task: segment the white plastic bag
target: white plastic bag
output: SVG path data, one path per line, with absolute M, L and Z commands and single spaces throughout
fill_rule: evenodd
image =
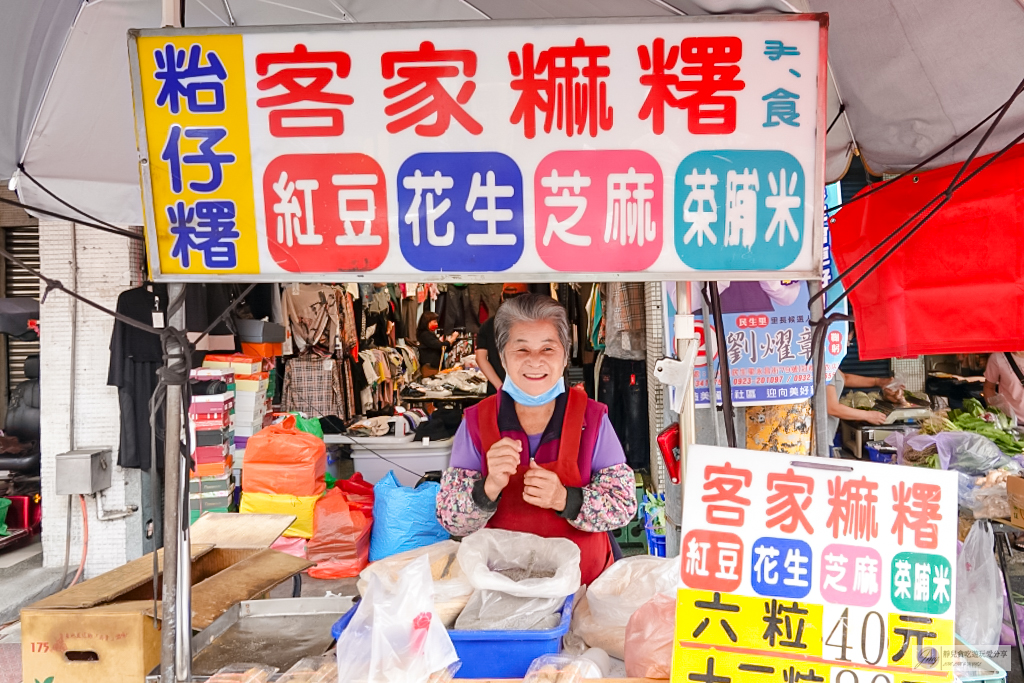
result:
M 590 586 L 587 593 L 591 613 L 593 617 L 606 624 L 625 627 L 633 613 L 657 594 L 674 595 L 679 581 L 681 560 L 679 556 L 669 559 L 646 555 L 641 555 L 623 559 L 615 563 L 601 574 Z
M 581 584 L 580 551 L 576 544 L 565 538 L 544 538 L 530 534 L 494 529 L 482 529 L 463 539 L 458 554 L 458 560 L 473 589 L 497 591 L 514 597 L 564 599 L 578 590 Z
M 535 630 L 548 630 L 557 627 L 561 618 L 560 610 L 565 602 L 565 598 L 532 598 L 513 596 L 497 591 L 477 590 L 472 595 L 455 623 L 456 630 L 502 630 L 512 631 Z
M 680 574 L 681 557 L 667 559 L 653 556 L 642 555 L 623 559 L 613 564 L 592 583 L 587 592 L 585 611 L 577 610 L 573 631 L 590 646 L 604 649 L 613 657 L 623 659 L 627 623 L 636 610 L 660 593 L 674 598 Z
M 421 556 L 426 556 L 429 562 L 433 583 L 435 609 L 446 628 L 452 628 L 456 619 L 466 605 L 473 590 L 465 576 L 457 558 L 459 543 L 449 540 L 401 553 L 371 564 L 361 572 L 357 587 L 361 595 L 365 595 L 369 584 L 369 577 L 374 574 L 380 575 L 393 582 L 397 580 L 398 573 L 413 560 Z
M 994 535 L 989 521 L 978 520 L 971 529 L 957 560 L 955 627 L 957 634 L 967 643 L 981 649 L 998 647 L 1002 622 L 1002 578 L 994 554 Z
M 351 622 L 338 639 L 338 680 L 342 683 L 425 683 L 441 672 L 439 678 L 446 678 L 452 667 L 457 665 L 458 657 L 448 634 L 434 611 L 430 563 L 425 555 L 412 561 L 400 571 L 396 583 L 378 574 L 370 574 L 367 590 Z

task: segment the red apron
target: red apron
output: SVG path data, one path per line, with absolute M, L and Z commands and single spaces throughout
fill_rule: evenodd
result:
M 576 528 L 552 510 L 537 507 L 523 500 L 524 476 L 528 468 L 521 464 L 502 493 L 495 513 L 488 522 L 487 527 L 535 534 L 547 538 L 566 538 L 576 543 L 581 551 L 580 569 L 583 584 L 588 585 L 614 562 L 609 536 L 604 532 L 587 532 Z M 580 443 L 587 398 L 582 389 L 571 389 L 564 417 L 556 462 L 537 465 L 555 472 L 564 487 L 581 487 L 590 482 L 582 482 L 578 462 Z M 490 396 L 478 405 L 479 430 L 483 451 L 482 473 L 486 477 L 486 453 L 501 437 L 497 417 L 500 396 Z M 521 440 L 525 457 L 529 460 L 529 445 Z

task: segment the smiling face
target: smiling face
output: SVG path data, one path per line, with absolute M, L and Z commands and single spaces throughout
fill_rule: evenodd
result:
M 507 343 L 502 351 L 502 359 L 507 375 L 512 378 L 514 384 L 531 396 L 537 396 L 552 388 L 562 377 L 566 362 L 566 351 L 559 338 L 555 325 L 545 320 L 539 321 L 521 321 L 512 325 Z

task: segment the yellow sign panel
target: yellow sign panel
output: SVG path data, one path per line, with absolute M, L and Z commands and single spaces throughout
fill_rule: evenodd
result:
M 243 56 L 242 35 L 211 35 L 200 38 L 186 36 L 138 38 L 138 50 L 154 215 L 146 223 L 155 227 L 161 273 L 170 275 L 253 274 L 260 272 L 256 237 Z
M 679 589 L 678 593 L 676 629 L 677 641 L 700 645 L 733 647 L 819 658 L 822 654 L 822 605 L 782 599 L 740 596 L 687 589 Z

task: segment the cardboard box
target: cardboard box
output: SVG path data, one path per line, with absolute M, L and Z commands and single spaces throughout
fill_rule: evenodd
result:
M 271 342 L 259 343 L 242 341 L 241 347 L 243 354 L 260 357 L 264 359 L 277 357 L 282 355 L 283 347 L 281 342 Z
M 153 624 L 152 555 L 147 555 L 31 605 L 21 611 L 23 681 L 52 681 L 62 683 L 137 683 L 160 664 L 160 629 Z M 268 548 L 295 519 L 288 515 L 248 515 L 207 513 L 192 526 L 193 628 L 200 631 L 237 602 L 258 597 L 312 564 L 306 561 Z M 163 551 L 157 556 L 162 571 Z
M 1012 476 L 1007 478 L 1006 483 L 1008 500 L 1011 513 L 1009 523 L 1016 527 L 1024 529 L 1024 477 L 1018 476 Z
M 260 372 L 262 368 L 262 359 L 259 357 L 255 357 L 238 354 L 230 355 L 209 355 L 204 359 L 203 368 L 230 369 L 237 375 L 248 375 Z

